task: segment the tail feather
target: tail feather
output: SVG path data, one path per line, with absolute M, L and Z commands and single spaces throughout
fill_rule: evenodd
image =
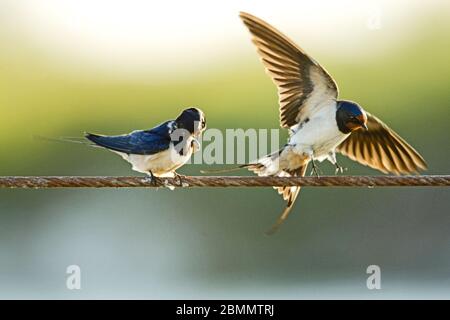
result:
M 283 194 L 283 197 L 287 202 L 286 208 L 283 211 L 275 223 L 266 233 L 267 235 L 271 235 L 275 233 L 284 222 L 287 218 L 291 210 L 300 191 L 299 185 L 294 187 L 278 187 L 278 192 Z M 307 168 L 307 164 L 298 169 L 294 172 L 293 172 L 292 176 L 304 176 Z
M 282 150 L 275 152 L 257 160 L 257 162 L 246 165 L 245 167 L 259 176 L 280 176 L 279 174 L 283 171 L 279 166 L 279 157 L 282 151 Z
M 76 143 L 95 147 L 96 145 L 94 144 L 82 137 L 62 137 L 56 138 L 52 137 L 48 137 L 37 135 L 33 135 L 33 138 L 37 140 L 45 141 L 50 142 L 71 143 Z
M 276 176 L 280 177 L 301 176 L 305 175 L 308 163 L 307 162 L 300 167 L 294 170 L 287 170 L 280 167 L 279 158 L 282 150 L 271 154 L 258 160 L 257 163 L 246 165 L 247 168 L 259 176 Z M 300 191 L 300 187 L 296 186 L 290 187 L 284 186 L 282 187 L 274 187 L 287 203 L 285 208 L 275 223 L 266 233 L 266 234 L 270 235 L 276 232 L 287 218 L 291 210 Z
M 106 148 L 108 148 L 113 149 L 111 145 L 114 141 L 113 139 L 112 141 L 112 137 L 105 136 L 91 133 L 85 133 L 85 138 L 87 139 L 96 145 Z
M 308 165 L 308 161 L 306 161 L 299 167 L 294 170 L 290 170 L 280 167 L 280 156 L 283 150 L 283 149 L 259 159 L 253 163 L 241 165 L 239 166 L 227 169 L 211 170 L 202 170 L 201 173 L 219 173 L 235 171 L 244 168 L 246 168 L 259 176 L 276 176 L 281 177 L 304 176 Z M 268 235 L 274 234 L 280 227 L 288 217 L 298 196 L 301 188 L 297 186 L 283 186 L 281 187 L 274 187 L 286 202 L 286 206 L 274 224 L 266 233 Z
M 210 173 L 225 173 L 230 172 L 237 171 L 244 168 L 248 167 L 250 165 L 245 164 L 244 165 L 240 165 L 235 167 L 223 169 L 216 169 L 204 170 L 200 170 L 201 173 L 209 174 Z

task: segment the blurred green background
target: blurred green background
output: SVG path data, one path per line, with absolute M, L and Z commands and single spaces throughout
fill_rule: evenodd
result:
M 321 62 L 338 81 L 342 98 L 354 100 L 389 124 L 423 155 L 429 166 L 428 174 L 448 174 L 450 81 L 450 7 L 445 1 L 400 1 L 394 5 L 385 1 L 341 2 L 320 1 L 317 7 L 291 2 L 276 4 L 232 1 L 228 4 L 192 3 L 178 9 L 174 20 L 166 5 L 153 4 L 150 8 L 141 2 L 67 1 L 45 1 L 34 4 L 30 1 L 0 1 L 0 175 L 136 175 L 120 157 L 101 150 L 78 145 L 49 143 L 33 139 L 33 135 L 52 136 L 81 136 L 84 131 L 117 134 L 150 127 L 176 116 L 185 106 L 198 106 L 207 114 L 208 128 L 278 128 L 277 92 L 259 62 L 247 32 L 237 17 L 238 10 L 247 10 L 275 24 Z M 287 224 L 275 235 L 267 238 L 263 233 L 273 223 L 285 204 L 275 192 L 270 189 L 114 190 L 0 190 L 0 298 L 408 298 L 450 298 L 450 205 L 446 188 L 304 188 Z M 82 271 L 82 289 L 74 292 L 65 288 L 67 265 L 78 264 Z M 371 291 L 366 288 L 366 267 L 373 264 L 381 266 L 383 289 Z M 350 175 L 379 173 L 341 158 Z M 194 175 L 207 166 L 189 164 L 179 172 Z M 320 166 L 325 173 L 333 174 L 333 167 L 326 163 Z

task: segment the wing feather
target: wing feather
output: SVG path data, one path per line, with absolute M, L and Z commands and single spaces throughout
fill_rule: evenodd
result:
M 368 120 L 367 125 L 368 131 L 359 130 L 352 132 L 348 138 L 337 147 L 337 151 L 360 163 L 371 167 L 384 173 L 405 174 L 417 173 L 420 170 L 424 170 L 428 167 L 421 155 L 395 132 L 380 120 L 367 112 Z
M 162 151 L 168 149 L 171 142 L 170 134 L 171 130 L 170 122 L 166 122 L 152 129 L 135 131 L 129 134 L 113 136 L 109 136 L 87 133 L 85 137 L 97 145 L 111 150 L 130 154 L 151 155 Z
M 252 40 L 255 45 L 267 72 L 271 77 L 278 89 L 280 112 L 280 118 L 281 126 L 287 128 L 292 127 L 302 122 L 312 114 L 317 109 L 327 104 L 321 103 L 330 100 L 336 100 L 338 95 L 338 88 L 335 82 L 325 69 L 318 64 L 314 59 L 310 57 L 298 46 L 292 41 L 276 29 L 262 20 L 247 13 L 241 13 L 240 16 L 252 35 Z

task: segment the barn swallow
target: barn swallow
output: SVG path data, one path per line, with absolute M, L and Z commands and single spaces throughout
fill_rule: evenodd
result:
M 385 173 L 402 174 L 416 173 L 421 169 L 426 169 L 426 164 L 421 155 L 396 133 L 378 118 L 367 112 L 355 102 L 344 100 L 338 100 L 338 87 L 335 81 L 320 64 L 281 32 L 257 17 L 241 12 L 240 17 L 252 35 L 252 40 L 267 72 L 278 89 L 280 120 L 281 127 L 289 129 L 288 143 L 280 150 L 244 166 L 260 176 L 304 176 L 308 165 L 311 161 L 313 171 L 317 174 L 316 161 L 328 160 L 336 166 L 337 170 L 343 171 L 336 161 L 336 151 L 353 160 Z M 287 218 L 300 191 L 300 187 L 275 187 L 288 204 L 269 233 L 274 232 Z
M 132 169 L 139 172 L 148 174 L 151 182 L 155 184 L 159 177 L 178 177 L 181 184 L 181 176 L 174 171 L 179 168 L 187 162 L 193 153 L 199 150 L 199 143 L 197 139 L 206 127 L 206 121 L 204 113 L 200 109 L 194 108 L 190 108 L 184 110 L 176 119 L 167 121 L 151 129 L 134 131 L 128 134 L 113 136 L 108 136 L 88 133 L 84 136 L 97 146 L 102 147 L 118 154 L 132 165 Z

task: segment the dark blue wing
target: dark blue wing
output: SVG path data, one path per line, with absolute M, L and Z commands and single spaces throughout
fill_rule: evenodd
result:
M 85 138 L 100 146 L 112 150 L 129 154 L 134 154 L 151 155 L 168 149 L 171 141 L 170 137 L 171 129 L 170 125 L 172 121 L 168 121 L 152 129 L 148 130 L 135 131 L 127 135 L 111 136 L 106 136 L 87 133 Z

